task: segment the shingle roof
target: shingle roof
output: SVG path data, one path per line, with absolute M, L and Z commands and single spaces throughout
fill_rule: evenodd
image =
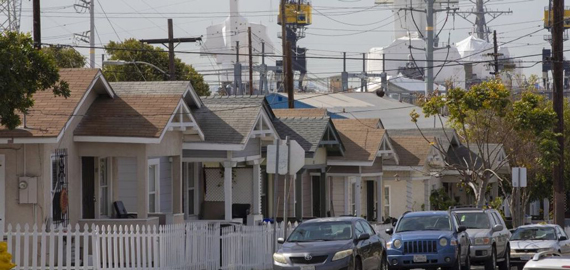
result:
M 118 96 L 114 99 L 106 96 L 101 96 L 96 99 L 87 112 L 87 116 L 83 118 L 81 122 L 74 132 L 75 136 L 102 136 L 125 137 L 159 138 L 163 132 L 181 99 L 179 95 L 144 95 L 128 95 Z
M 323 117 L 327 116 L 327 109 L 315 108 L 313 109 L 274 109 L 273 111 L 276 116 L 277 117 L 281 118 L 288 117 Z
M 244 144 L 247 140 L 256 122 L 257 118 L 265 103 L 265 96 L 215 96 L 213 97 L 202 97 L 203 107 L 199 109 L 193 109 L 192 112 L 204 134 L 207 143 L 234 144 Z
M 448 128 L 444 129 L 440 128 L 422 128 L 421 131 L 416 128 L 414 129 L 389 129 L 388 133 L 392 136 L 422 136 L 422 134 L 427 137 L 435 137 L 443 140 L 442 143 L 449 143 L 448 140 L 452 140 L 456 132 L 452 129 Z
M 9 130 L 0 125 L 0 137 L 57 137 L 67 122 L 70 118 L 89 87 L 95 78 L 99 71 L 98 69 L 59 69 L 60 79 L 66 81 L 69 85 L 71 95 L 67 98 L 54 96 L 51 89 L 36 92 L 33 97 L 35 101 L 34 106 L 30 109 L 26 119 L 28 129 L 24 130 L 23 129 Z
M 276 130 L 280 137 L 284 140 L 288 135 L 291 140 L 296 140 L 299 144 L 306 152 L 315 153 L 330 123 L 330 118 L 326 117 L 317 117 L 313 118 L 307 117 L 306 118 L 300 117 L 296 117 L 294 118 L 285 118 L 275 119 L 273 123 Z
M 392 131 L 388 131 L 390 135 L 390 137 L 394 150 L 398 156 L 400 166 L 424 166 L 428 154 L 432 146 L 424 137 L 420 136 L 393 136 Z
M 381 145 L 385 130 L 381 129 L 373 128 L 374 123 L 378 124 L 378 120 L 374 121 L 368 120 L 363 121 L 356 119 L 333 119 L 333 122 L 339 133 L 342 141 L 345 147 L 345 157 L 331 157 L 331 159 L 339 160 L 362 161 L 374 161 Z
M 379 129 L 380 119 L 333 119 L 334 124 L 337 129 L 344 128 L 350 128 L 351 130 L 362 129 Z
M 110 83 L 112 87 L 116 94 L 120 96 L 123 95 L 182 95 L 190 86 L 190 81 L 150 81 L 148 82 L 114 82 Z
M 469 144 L 469 148 L 465 145 L 454 146 L 449 148 L 447 152 L 447 163 L 457 166 L 461 168 L 465 168 L 475 166 L 475 168 L 480 168 L 482 165 L 482 159 L 480 158 L 480 154 L 479 147 L 475 144 Z M 491 162 L 493 161 L 498 162 L 497 157 L 501 153 L 503 145 L 497 144 L 489 143 L 488 147 L 482 147 L 484 158 L 484 160 Z

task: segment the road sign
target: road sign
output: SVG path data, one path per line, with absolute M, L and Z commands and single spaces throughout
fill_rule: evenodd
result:
M 513 168 L 512 169 L 512 183 L 513 187 L 527 187 L 527 168 L 515 167 Z
M 275 145 L 269 145 L 267 148 L 267 173 L 271 174 L 275 174 L 275 170 L 276 160 L 278 161 L 278 174 L 281 175 L 289 174 L 290 175 L 294 175 L 304 166 L 305 162 L 305 152 L 303 148 L 294 140 L 290 140 L 288 147 L 284 140 L 279 147 L 279 155 L 277 160 L 277 146 Z

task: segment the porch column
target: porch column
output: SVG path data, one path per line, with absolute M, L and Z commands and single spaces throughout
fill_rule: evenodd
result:
M 223 163 L 224 169 L 224 198 L 225 220 L 227 221 L 231 221 L 232 219 L 232 203 L 233 205 L 232 188 L 233 179 L 232 172 L 232 168 L 237 164 L 234 162 L 228 161 Z
M 379 222 L 383 221 L 383 214 L 382 216 L 383 210 L 383 204 L 382 206 L 383 200 L 383 176 L 381 175 L 376 177 L 376 190 L 377 196 L 376 217 L 377 215 L 376 221 Z
M 137 177 L 138 181 L 137 190 L 137 200 L 138 204 L 137 209 L 137 218 L 144 219 L 148 218 L 149 204 L 149 193 L 148 195 L 149 187 L 149 183 L 148 176 L 149 170 L 148 161 L 146 155 L 142 156 L 137 156 Z
M 174 214 L 183 213 L 183 205 L 182 201 L 183 187 L 182 164 L 181 156 L 172 156 L 172 190 L 173 198 L 172 202 L 173 206 L 172 209 Z
M 413 198 L 412 181 L 411 179 L 407 179 L 406 182 L 406 207 L 407 211 L 412 211 Z
M 429 203 L 429 197 L 431 193 L 430 188 L 430 180 L 428 179 L 429 180 L 424 180 L 424 210 L 430 210 Z
M 361 218 L 362 204 L 361 196 L 362 197 L 361 191 L 362 193 L 361 187 L 362 179 L 361 175 L 359 175 L 355 177 L 356 179 L 355 189 L 356 189 L 354 193 L 355 193 L 355 200 L 356 216 Z
M 252 185 L 253 191 L 253 196 L 252 200 L 253 204 L 252 209 L 252 214 L 255 215 L 261 215 L 261 192 L 262 194 L 261 187 L 261 168 L 260 166 L 261 160 L 257 160 L 253 161 L 253 187 Z
M 299 221 L 303 219 L 303 176 L 304 170 L 302 169 L 296 174 L 295 185 L 295 211 L 296 217 Z
M 327 195 L 326 188 L 327 184 L 326 183 L 326 172 L 323 168 L 321 171 L 320 182 L 320 188 L 319 192 L 320 196 L 320 217 L 326 217 L 326 210 L 327 212 L 326 203 L 326 199 Z
M 344 182 L 344 214 L 347 215 L 351 215 L 354 213 L 350 213 L 350 190 L 349 192 L 350 183 L 349 179 L 346 175 L 344 178 L 343 176 Z

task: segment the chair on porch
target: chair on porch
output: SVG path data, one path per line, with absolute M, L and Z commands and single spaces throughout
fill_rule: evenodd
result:
M 122 201 L 116 201 L 112 203 L 116 213 L 116 217 L 120 219 L 135 218 L 137 217 L 136 214 L 129 214 L 126 209 Z

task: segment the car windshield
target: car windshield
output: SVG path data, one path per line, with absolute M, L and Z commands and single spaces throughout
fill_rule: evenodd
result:
M 524 228 L 518 228 L 514 233 L 511 238 L 511 240 L 556 240 L 556 234 L 554 228 L 548 227 L 526 227 Z
M 484 213 L 479 213 L 475 212 L 473 213 L 457 213 L 457 215 L 460 225 L 464 225 L 468 229 L 490 229 L 490 223 L 488 215 Z
M 440 215 L 435 216 L 422 216 L 404 217 L 400 222 L 396 231 L 396 232 L 415 231 L 429 230 L 438 231 L 451 231 L 451 224 L 448 216 Z
M 326 241 L 347 240 L 352 239 L 352 222 L 312 222 L 310 223 L 304 223 L 298 226 L 292 233 L 289 237 L 287 241 L 290 242 L 307 242 Z

